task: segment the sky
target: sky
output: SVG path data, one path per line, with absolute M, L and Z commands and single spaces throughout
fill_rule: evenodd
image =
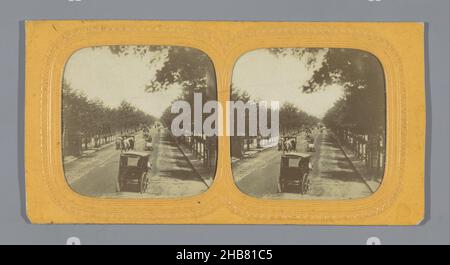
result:
M 307 66 L 306 60 L 291 55 L 281 56 L 277 56 L 271 53 L 266 49 L 261 49 L 249 52 L 240 57 L 236 63 L 233 73 L 232 82 L 235 87 L 248 93 L 252 99 L 257 101 L 264 100 L 275 100 L 279 101 L 281 106 L 285 102 L 290 102 L 309 114 L 322 118 L 328 109 L 332 107 L 337 100 L 343 96 L 343 88 L 338 85 L 333 85 L 326 87 L 322 90 L 312 93 L 303 93 L 300 87 L 311 78 L 314 72 L 322 65 L 325 53 L 324 51 L 318 54 L 316 64 L 309 68 Z
M 136 107 L 147 113 L 159 118 L 162 113 L 181 92 L 181 87 L 174 86 L 165 91 L 149 93 L 144 91 L 145 87 L 154 77 L 157 70 L 162 67 L 162 63 L 156 63 L 153 65 L 149 65 L 149 61 L 154 54 L 147 54 L 147 56 L 141 57 L 137 55 L 119 56 L 112 54 L 107 47 L 100 47 L 95 49 L 89 48 L 85 48 L 77 51 L 70 57 L 65 67 L 64 78 L 75 89 L 83 92 L 91 99 L 98 99 L 104 102 L 104 104 L 111 107 L 115 107 L 119 106 L 122 100 L 126 100 Z
M 117 107 L 122 100 L 126 100 L 143 111 L 159 118 L 162 113 L 182 91 L 180 86 L 175 85 L 165 91 L 150 93 L 144 91 L 146 85 L 154 78 L 156 71 L 162 67 L 163 62 L 156 62 L 150 66 L 149 61 L 155 54 L 149 53 L 143 57 L 132 54 L 125 56 L 113 55 L 106 46 L 94 49 L 86 48 L 77 51 L 69 59 L 65 67 L 64 78 L 75 89 L 83 92 L 91 99 L 100 99 L 106 106 Z M 343 89 L 336 85 L 329 86 L 320 91 L 308 94 L 304 93 L 299 88 L 310 79 L 314 71 L 322 64 L 324 53 L 318 53 L 317 62 L 313 67 L 308 68 L 305 60 L 301 60 L 294 56 L 275 56 L 265 49 L 260 49 L 245 54 L 238 59 L 233 71 L 232 82 L 238 89 L 245 89 L 254 100 L 277 100 L 282 104 L 287 101 L 294 104 L 304 111 L 321 119 L 325 113 L 343 94 Z

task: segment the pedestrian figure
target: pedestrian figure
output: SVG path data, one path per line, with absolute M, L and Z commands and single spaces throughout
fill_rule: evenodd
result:
M 115 142 L 116 150 L 121 150 L 122 148 L 122 139 L 121 137 L 117 137 Z
M 129 139 L 125 138 L 126 137 L 121 137 L 121 152 L 125 151 L 125 152 L 129 150 L 130 148 L 130 144 Z
M 284 142 L 283 138 L 279 138 L 278 143 L 278 151 L 282 151 L 284 146 Z

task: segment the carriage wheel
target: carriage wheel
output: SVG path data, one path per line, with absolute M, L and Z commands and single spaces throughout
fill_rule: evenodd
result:
M 310 181 L 311 180 L 307 179 L 305 189 L 305 195 L 310 189 Z
M 300 194 L 302 194 L 303 196 L 304 192 L 305 179 L 305 175 L 303 174 L 301 181 L 300 188 L 299 186 L 300 190 Z
M 139 193 L 143 194 L 141 193 L 143 193 L 144 185 L 144 180 L 142 177 L 139 181 Z
M 144 187 L 143 185 L 143 191 L 141 192 L 146 192 L 148 187 L 148 183 L 149 181 L 147 176 L 145 173 L 144 177 L 143 182 Z
M 302 195 L 306 194 L 309 189 L 308 187 L 309 185 L 308 175 L 305 173 L 303 177 L 301 188 L 301 191 Z

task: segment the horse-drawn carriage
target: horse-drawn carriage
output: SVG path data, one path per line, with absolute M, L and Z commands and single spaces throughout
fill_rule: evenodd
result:
M 144 141 L 144 150 L 147 151 L 151 151 L 153 150 L 153 146 L 152 137 L 150 133 L 150 132 L 145 133 L 145 131 L 143 135 Z
M 278 150 L 288 152 L 297 150 L 296 149 L 297 141 L 297 137 L 295 136 L 281 136 L 278 142 Z
M 279 192 L 286 192 L 290 190 L 296 193 L 306 194 L 310 187 L 310 182 L 308 178 L 309 174 L 312 169 L 311 159 L 311 155 L 306 153 L 290 152 L 292 153 L 283 154 L 281 157 L 280 170 L 280 174 L 278 184 L 278 188 Z
M 116 146 L 116 150 L 120 150 L 122 152 L 132 150 L 136 149 L 135 148 L 135 136 L 133 135 L 122 135 L 118 137 L 117 137 L 115 142 Z
M 132 152 L 120 153 L 119 170 L 116 188 L 118 192 L 129 191 L 134 187 L 134 189 L 132 190 L 142 193 L 146 191 L 148 184 L 148 170 L 152 168 L 149 160 L 150 154 L 145 152 L 138 152 L 134 151 Z

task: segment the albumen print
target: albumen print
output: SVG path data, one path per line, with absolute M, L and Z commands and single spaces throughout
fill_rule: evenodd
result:
M 200 95 L 204 100 L 216 100 L 216 85 L 214 69 L 209 57 L 201 51 L 192 48 L 172 46 L 103 46 L 80 49 L 72 55 L 65 66 L 62 99 L 63 104 L 62 121 L 63 155 L 65 177 L 70 187 L 76 192 L 87 196 L 111 198 L 170 198 L 197 195 L 207 190 L 212 183 L 216 167 L 217 153 L 217 137 L 203 134 L 173 136 L 171 129 L 171 123 L 176 114 L 171 112 L 172 102 L 183 101 L 193 106 L 194 94 Z
M 258 49 L 243 55 L 236 63 L 233 72 L 231 94 L 232 100 L 240 100 L 247 103 L 247 113 L 261 109 L 260 101 L 279 101 L 279 133 L 274 135 L 250 134 L 248 126 L 244 135 L 231 137 L 232 170 L 236 185 L 242 192 L 258 198 L 279 199 L 350 199 L 368 197 L 377 190 L 383 179 L 385 154 L 385 90 L 383 70 L 377 58 L 364 51 L 352 49 L 317 48 L 313 49 L 289 48 Z

